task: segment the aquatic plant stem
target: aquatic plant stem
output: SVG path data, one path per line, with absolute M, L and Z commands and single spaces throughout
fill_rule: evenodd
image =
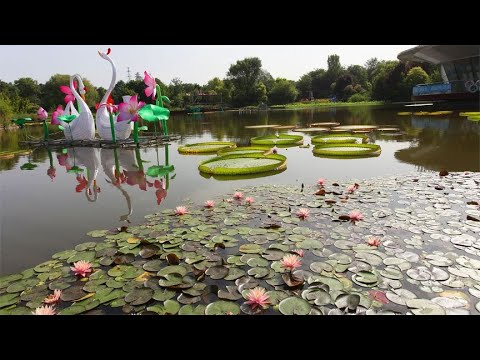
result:
M 113 119 L 113 115 L 111 111 L 109 110 L 108 109 L 110 124 L 111 128 L 112 140 L 115 145 L 116 143 L 116 139 L 114 123 Z
M 139 143 L 138 134 L 139 130 L 138 121 L 137 121 L 135 122 L 134 123 L 134 132 L 133 136 L 134 138 L 134 143 L 137 144 Z
M 49 137 L 49 133 L 48 126 L 45 120 L 43 122 L 44 136 L 44 140 L 47 141 Z
M 143 162 L 141 158 L 140 150 L 137 148 L 136 147 L 135 152 L 137 163 L 139 170 L 143 172 L 144 170 L 143 166 Z

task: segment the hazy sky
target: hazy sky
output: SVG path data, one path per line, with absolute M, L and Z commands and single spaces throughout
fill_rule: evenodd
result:
M 202 85 L 215 76 L 223 78 L 231 64 L 246 57 L 260 57 L 263 68 L 270 72 L 274 78 L 281 77 L 297 81 L 301 75 L 316 68 L 327 68 L 327 55 L 338 54 L 342 65 L 363 64 L 371 57 L 376 57 L 380 60 L 395 60 L 398 53 L 414 45 L 140 45 L 114 45 L 110 55 L 117 67 L 117 80 L 127 80 L 127 67 L 130 67 L 132 78 L 136 72 L 148 71 L 165 83 L 169 83 L 173 78 L 178 77 L 184 82 L 194 82 Z M 111 68 L 109 63 L 98 55 L 97 50 L 107 51 L 108 45 L 0 45 L 0 80 L 11 82 L 20 77 L 31 77 L 42 83 L 46 82 L 54 73 L 69 74 L 78 73 L 91 81 L 96 86 L 108 87 L 111 77 Z

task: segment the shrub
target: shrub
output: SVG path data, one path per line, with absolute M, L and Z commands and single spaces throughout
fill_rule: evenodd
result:
M 369 98 L 367 94 L 365 93 L 356 93 L 348 98 L 348 102 L 360 102 L 369 101 Z

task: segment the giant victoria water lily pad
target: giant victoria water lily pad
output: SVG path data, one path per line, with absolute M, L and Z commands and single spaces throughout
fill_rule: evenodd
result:
M 303 142 L 303 136 L 297 135 L 280 134 L 278 135 L 273 135 L 258 137 L 251 138 L 250 142 L 253 145 L 271 146 L 278 145 L 301 145 Z
M 254 174 L 264 172 L 284 169 L 286 166 L 286 157 L 279 154 L 271 154 L 265 155 L 261 153 L 254 153 L 238 154 L 234 153 L 222 156 L 221 156 L 206 160 L 200 163 L 199 167 L 199 171 L 207 174 L 226 175 Z
M 381 149 L 379 145 L 373 144 L 328 144 L 324 145 L 316 145 L 313 150 L 314 155 L 337 156 L 341 157 L 343 156 L 347 157 L 364 156 L 377 156 L 381 153 Z
M 232 148 L 236 147 L 236 144 L 232 142 L 205 142 L 203 143 L 187 144 L 178 148 L 178 151 L 183 154 L 192 154 L 211 153 L 215 153 L 221 149 Z

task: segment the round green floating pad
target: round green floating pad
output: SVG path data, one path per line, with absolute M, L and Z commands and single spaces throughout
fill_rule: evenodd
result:
M 374 125 L 345 125 L 341 126 L 338 126 L 333 129 L 338 130 L 351 131 L 354 130 L 373 130 L 378 128 L 378 126 Z
M 266 145 L 270 146 L 277 145 L 298 145 L 303 144 L 303 136 L 297 135 L 279 134 L 278 136 L 274 135 L 264 136 L 251 138 L 251 144 L 256 145 Z
M 480 121 L 480 115 L 470 115 L 472 116 L 468 116 L 467 119 L 471 121 Z
M 363 141 L 367 139 L 367 137 L 363 135 L 354 135 L 346 133 L 336 133 L 338 134 L 320 135 L 316 136 L 311 139 L 312 144 L 324 144 L 347 143 L 355 143 L 359 140 Z
M 285 130 L 292 129 L 296 128 L 296 125 L 283 125 L 279 126 L 276 126 L 275 129 L 278 130 Z
M 297 132 L 302 132 L 306 133 L 313 132 L 327 132 L 328 130 L 328 128 L 326 127 L 312 127 L 308 128 L 297 128 L 292 130 L 292 131 Z
M 338 126 L 341 124 L 338 122 L 317 122 L 319 123 L 315 123 L 309 124 L 312 126 L 327 127 Z
M 198 168 L 200 172 L 218 175 L 229 175 L 252 174 L 275 170 L 280 170 L 286 167 L 286 157 L 279 154 L 272 154 L 266 155 L 258 153 L 249 153 L 247 154 L 231 154 L 217 157 L 201 162 Z
M 236 144 L 232 142 L 204 142 L 202 143 L 188 144 L 178 148 L 179 153 L 184 154 L 189 154 L 210 153 L 214 153 L 220 150 L 228 148 L 232 148 L 236 147 Z
M 364 155 L 374 156 L 380 154 L 381 150 L 381 146 L 374 144 L 329 144 L 325 145 L 316 145 L 312 152 L 317 155 L 333 156 L 337 156 L 341 157 L 345 156 L 349 157 L 360 156 L 366 156 Z
M 219 156 L 224 155 L 231 154 L 235 153 L 236 154 L 259 153 L 264 154 L 270 150 L 270 147 L 246 147 L 230 148 L 226 148 L 218 151 L 217 153 Z
M 279 126 L 278 124 L 273 124 L 269 125 L 257 125 L 249 126 L 245 126 L 246 129 L 258 129 L 271 128 L 275 128 Z

